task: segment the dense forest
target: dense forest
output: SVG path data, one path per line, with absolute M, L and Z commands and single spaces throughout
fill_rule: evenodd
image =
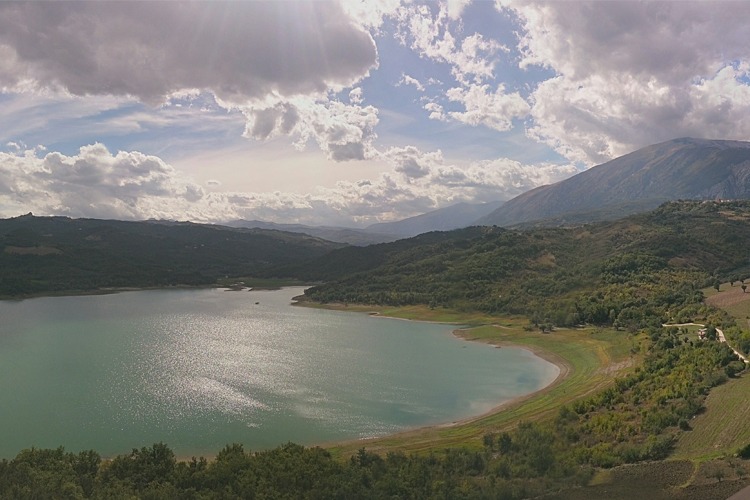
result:
M 134 222 L 58 217 L 36 217 L 29 215 L 0 221 L 0 296 L 19 296 L 50 292 L 89 291 L 110 287 L 139 287 L 212 284 L 225 276 L 247 276 L 270 266 L 286 264 L 322 255 L 343 245 L 304 235 L 271 230 L 229 228 L 220 226 L 160 221 Z
M 685 321 L 702 316 L 702 289 L 737 273 L 736 279 L 745 279 L 740 269 L 748 265 L 750 254 L 750 201 L 730 202 L 669 202 L 655 210 L 616 221 L 591 224 L 573 228 L 553 228 L 524 231 L 491 227 L 471 228 L 455 232 L 427 234 L 393 243 L 337 250 L 308 262 L 267 270 L 265 274 L 323 281 L 327 283 L 306 290 L 307 298 L 320 302 L 341 302 L 396 306 L 422 304 L 462 311 L 479 311 L 496 315 L 526 315 L 534 325 L 571 326 L 581 324 L 611 325 L 633 331 L 647 326 L 649 317 L 655 322 Z

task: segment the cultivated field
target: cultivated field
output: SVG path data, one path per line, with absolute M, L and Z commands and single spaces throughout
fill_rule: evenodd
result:
M 560 493 L 543 497 L 544 500 L 715 500 L 724 500 L 750 483 L 750 477 L 747 472 L 748 464 L 735 460 L 717 460 L 696 465 L 687 460 L 659 462 L 623 466 L 612 469 L 600 471 L 587 487 L 567 490 Z
M 726 454 L 733 454 L 742 446 L 750 443 L 750 372 L 739 378 L 731 380 L 725 384 L 713 389 L 708 396 L 705 404 L 706 410 L 691 421 L 692 432 L 682 433 L 673 456 L 677 458 L 690 458 L 695 459 L 720 456 Z
M 747 322 L 750 317 L 750 290 L 744 292 L 740 287 L 742 283 L 735 283 L 733 287 L 727 283 L 723 283 L 720 288 L 720 293 L 713 288 L 702 290 L 706 296 L 706 303 L 718 308 L 724 309 L 737 320 L 737 324 L 744 330 L 750 329 L 750 323 Z M 750 282 L 748 282 L 749 287 L 750 289 Z

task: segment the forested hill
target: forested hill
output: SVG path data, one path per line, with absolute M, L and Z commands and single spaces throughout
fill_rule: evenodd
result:
M 663 201 L 681 199 L 750 199 L 750 142 L 682 138 L 650 146 L 592 168 L 555 184 L 540 187 L 522 194 L 504 204 L 493 212 L 474 223 L 478 225 L 510 226 L 525 222 L 561 217 L 564 223 L 568 215 L 574 220 L 581 217 L 581 213 L 603 207 L 610 207 L 622 216 L 655 208 Z M 607 216 L 606 212 L 599 213 L 591 212 L 588 217 Z
M 172 222 L 135 222 L 57 217 L 36 217 L 29 215 L 0 221 L 0 296 L 14 296 L 57 291 L 88 291 L 106 287 L 138 287 L 172 285 L 197 285 L 215 283 L 218 277 L 251 275 L 270 266 L 286 264 L 319 256 L 344 246 L 305 235 L 258 229 L 239 229 L 220 226 Z
M 462 310 L 476 310 L 500 314 L 523 314 L 560 325 L 582 322 L 611 323 L 620 318 L 620 323 L 637 322 L 638 309 L 646 306 L 646 296 L 663 306 L 701 302 L 699 289 L 711 283 L 715 274 L 723 274 L 747 264 L 750 251 L 750 201 L 730 202 L 668 202 L 654 211 L 611 222 L 605 222 L 574 228 L 555 228 L 521 231 L 487 227 L 443 233 L 431 233 L 407 240 L 364 248 L 349 248 L 338 250 L 301 266 L 276 270 L 275 274 L 329 282 L 308 290 L 307 295 L 315 301 L 395 305 L 426 304 Z

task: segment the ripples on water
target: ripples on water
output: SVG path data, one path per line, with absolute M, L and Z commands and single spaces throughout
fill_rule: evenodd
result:
M 134 292 L 107 296 L 50 298 L 0 304 L 0 314 L 11 319 L 0 331 L 0 421 L 11 423 L 0 427 L 0 456 L 10 457 L 23 447 L 64 445 L 73 450 L 93 447 L 108 455 L 165 440 L 181 454 L 213 453 L 227 443 L 240 441 L 250 448 L 271 447 L 290 440 L 308 444 L 387 434 L 415 426 L 447 422 L 483 412 L 505 400 L 542 388 L 557 376 L 557 368 L 521 349 L 497 349 L 452 338 L 451 326 L 400 321 L 290 306 L 290 298 L 302 292 L 300 288 L 269 292 L 231 292 L 212 290 Z

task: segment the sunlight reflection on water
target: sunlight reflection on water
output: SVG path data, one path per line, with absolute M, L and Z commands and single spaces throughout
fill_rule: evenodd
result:
M 70 297 L 22 302 L 23 307 L 0 305 L 0 313 L 13 315 L 13 342 L 0 343 L 0 380 L 13 381 L 0 386 L 0 450 L 1 456 L 13 456 L 21 447 L 65 445 L 73 450 L 92 447 L 106 454 L 127 451 L 133 446 L 165 440 L 181 454 L 215 451 L 227 443 L 242 442 L 252 448 L 274 446 L 290 440 L 307 444 L 381 435 L 416 426 L 453 421 L 483 412 L 508 399 L 542 388 L 557 376 L 557 368 L 527 352 L 516 349 L 497 349 L 452 338 L 450 326 L 370 318 L 366 315 L 290 307 L 289 298 L 302 292 L 300 288 L 269 292 L 227 292 L 213 290 L 138 292 L 96 297 Z M 51 418 L 49 408 L 55 408 L 57 418 Z

